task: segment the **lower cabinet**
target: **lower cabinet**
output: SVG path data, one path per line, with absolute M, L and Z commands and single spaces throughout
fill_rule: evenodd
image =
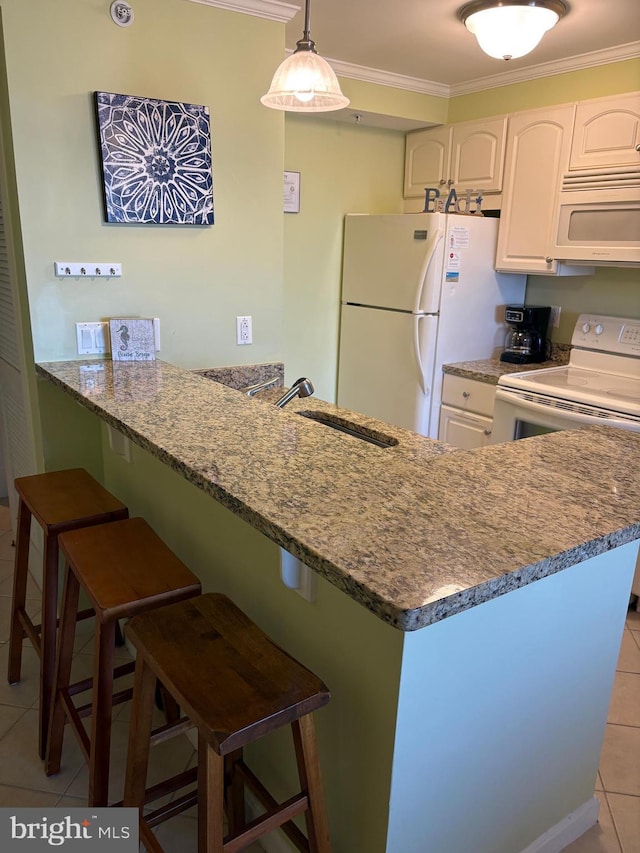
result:
M 494 385 L 449 374 L 445 374 L 443 381 L 442 400 L 440 413 L 438 439 L 465 450 L 483 447 L 489 443 L 492 429 L 495 392 Z

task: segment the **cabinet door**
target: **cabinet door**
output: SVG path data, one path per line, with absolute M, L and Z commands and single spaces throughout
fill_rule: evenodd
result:
M 632 166 L 640 166 L 640 91 L 630 94 L 587 101 L 577 104 L 570 160 L 570 170 L 609 168 Z
M 406 141 L 404 194 L 405 198 L 416 197 L 424 197 L 426 187 L 444 187 L 448 178 L 450 150 L 451 128 L 447 126 L 443 126 L 407 134 Z
M 492 428 L 492 420 L 483 416 L 464 413 L 460 410 L 443 405 L 440 410 L 440 417 L 438 439 L 464 450 L 470 450 L 486 446 L 489 442 Z
M 454 185 L 458 193 L 468 189 L 477 190 L 482 189 L 486 193 L 499 193 L 502 187 L 504 150 L 507 126 L 507 116 L 502 116 L 480 122 L 466 123 L 453 126 L 450 174 L 447 181 Z
M 496 270 L 553 275 L 558 273 L 558 263 L 548 256 L 555 232 L 555 217 L 557 198 L 560 189 L 562 176 L 568 165 L 575 105 L 566 106 L 515 114 L 509 120 L 505 160 L 503 196 L 496 259 Z

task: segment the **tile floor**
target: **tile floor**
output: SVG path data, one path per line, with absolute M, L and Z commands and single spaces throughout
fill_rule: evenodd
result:
M 69 731 L 66 737 L 61 772 L 53 777 L 46 777 L 36 750 L 38 659 L 34 651 L 25 644 L 22 681 L 11 688 L 6 681 L 10 603 L 12 589 L 13 551 L 8 508 L 0 506 L 0 806 L 82 806 L 86 803 L 87 773 L 73 735 Z M 566 849 L 566 853 L 640 853 L 640 614 L 630 609 L 626 623 L 595 790 L 601 804 L 599 823 Z M 184 736 L 168 742 L 153 750 L 150 774 L 154 781 L 192 766 L 195 758 L 191 744 Z M 192 811 L 159 826 L 156 834 L 168 853 L 184 853 L 195 849 L 196 821 Z M 112 741 L 112 783 L 110 795 L 115 802 L 121 797 L 122 772 L 126 749 L 129 705 L 115 708 Z M 90 674 L 92 644 L 90 619 L 78 625 L 74 671 L 80 677 Z M 28 589 L 32 616 L 38 615 L 40 593 L 34 583 Z M 258 853 L 263 849 L 255 843 L 249 850 Z

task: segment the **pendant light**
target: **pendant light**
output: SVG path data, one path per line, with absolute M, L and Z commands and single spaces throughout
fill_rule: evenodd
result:
M 507 60 L 524 56 L 536 47 L 545 33 L 553 27 L 568 11 L 568 7 L 564 0 L 475 0 L 463 6 L 457 14 L 469 31 L 475 35 L 482 50 L 491 57 Z
M 341 109 L 349 104 L 349 99 L 342 94 L 336 75 L 331 67 L 316 51 L 315 44 L 310 37 L 310 0 L 306 0 L 305 9 L 305 20 L 303 36 L 296 44 L 296 50 L 280 64 L 275 73 L 268 93 L 259 99 L 265 106 L 275 109 L 296 112 L 323 112 Z

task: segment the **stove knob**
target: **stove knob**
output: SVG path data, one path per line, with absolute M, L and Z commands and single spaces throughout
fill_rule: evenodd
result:
M 599 335 L 603 332 L 604 328 L 602 324 L 598 323 L 595 328 L 595 332 L 598 336 Z
M 582 328 L 583 333 L 586 334 L 590 331 L 591 327 L 589 323 L 588 322 L 584 322 L 586 323 L 583 323 Z

